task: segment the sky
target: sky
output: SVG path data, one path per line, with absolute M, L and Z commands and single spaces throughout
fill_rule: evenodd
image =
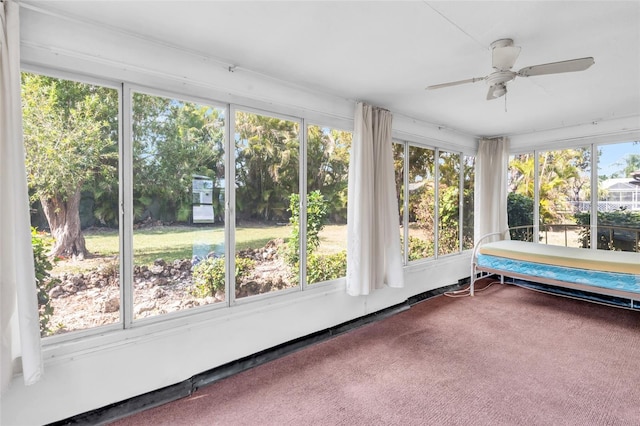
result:
M 625 159 L 627 155 L 632 154 L 640 155 L 640 143 L 627 142 L 608 145 L 600 145 L 599 149 L 601 153 L 599 157 L 599 168 L 598 175 L 605 175 L 609 176 L 613 173 L 621 171 L 626 165 Z

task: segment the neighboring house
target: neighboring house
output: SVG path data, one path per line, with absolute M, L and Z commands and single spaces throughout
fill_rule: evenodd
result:
M 640 179 L 634 178 L 634 175 L 640 177 L 640 172 L 635 172 L 631 177 L 607 179 L 600 184 L 600 189 L 605 191 L 604 199 L 598 203 L 603 204 L 613 208 L 608 208 L 604 211 L 615 210 L 622 208 L 640 211 Z M 601 211 L 603 210 L 599 207 Z

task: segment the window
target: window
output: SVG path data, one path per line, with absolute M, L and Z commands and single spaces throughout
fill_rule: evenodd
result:
M 460 252 L 460 154 L 446 151 L 439 151 L 438 186 L 438 206 L 439 211 L 438 220 L 438 254 L 443 255 Z
M 397 197 L 398 195 L 398 208 L 400 228 L 399 227 L 401 246 L 401 252 L 405 265 L 407 261 L 406 258 L 407 250 L 405 246 L 408 246 L 408 229 L 405 225 L 408 221 L 408 209 L 405 205 L 406 196 L 405 189 L 405 172 L 407 169 L 405 166 L 405 150 L 409 147 L 405 143 L 394 141 L 392 145 L 394 168 L 394 175 Z
M 291 216 L 291 204 L 299 200 L 299 154 L 300 144 L 299 139 L 300 123 L 270 116 L 241 111 L 235 111 L 235 149 L 236 153 L 235 168 L 236 219 L 235 238 L 235 297 L 239 299 L 298 286 L 298 272 L 299 246 L 285 243 L 292 237 L 292 227 L 289 223 Z
M 597 248 L 607 250 L 640 251 L 640 174 L 640 141 L 598 146 L 598 170 L 597 236 Z
M 225 247 L 224 214 L 225 181 L 224 176 L 225 109 L 142 93 L 132 93 L 133 177 L 133 317 L 139 319 L 225 301 L 224 261 Z
M 119 277 L 120 273 L 118 186 L 119 142 L 119 91 L 112 88 L 23 72 L 22 78 L 23 120 L 28 182 L 32 204 L 32 225 L 38 230 L 35 238 L 43 245 L 37 266 L 48 270 L 52 279 L 39 282 L 39 299 L 41 315 L 41 331 L 44 336 L 88 329 L 98 326 L 118 323 L 121 318 Z M 53 255 L 52 268 L 47 268 L 47 255 Z
M 306 212 L 306 281 L 309 285 L 346 276 L 347 209 L 347 198 L 349 155 L 352 139 L 351 132 L 311 124 L 307 129 L 306 170 L 307 175 Z M 296 239 L 290 239 L 290 243 L 295 245 Z M 290 208 L 296 208 L 294 204 Z
M 582 246 L 581 234 L 589 232 L 587 227 L 581 227 L 589 222 L 580 224 L 582 214 L 581 209 L 585 208 L 584 201 L 589 198 L 590 190 L 590 174 L 591 148 L 586 146 L 581 148 L 547 151 L 538 153 L 538 180 L 540 231 L 540 240 L 546 244 L 569 246 L 575 247 Z
M 507 204 L 508 216 L 508 223 L 510 230 L 510 238 L 516 240 L 529 241 L 533 241 L 535 183 L 534 164 L 534 153 L 520 154 L 509 156 L 508 179 L 508 200 Z
M 570 246 L 581 246 L 581 233 L 586 231 L 578 222 L 582 209 L 590 207 L 583 202 L 589 198 L 590 178 L 590 147 L 547 151 L 514 155 L 510 157 L 508 183 L 509 187 L 508 204 L 508 216 L 512 239 L 534 241 L 534 232 L 535 217 L 539 217 L 537 241 L 548 244 Z M 534 208 L 536 196 L 539 201 L 537 210 Z M 537 164 L 533 160 L 537 158 Z
M 473 248 L 473 193 L 475 157 L 449 151 L 423 147 L 404 142 L 396 141 L 393 146 L 396 187 L 399 198 L 399 217 L 403 254 L 407 262 L 458 253 L 462 250 Z M 436 235 L 438 248 L 436 254 Z
M 473 249 L 474 245 L 474 197 L 475 175 L 475 156 L 465 155 L 463 165 L 463 209 L 462 213 L 463 233 L 463 250 Z
M 436 210 L 435 191 L 435 150 L 409 145 L 408 164 L 408 189 L 409 193 L 407 206 L 409 214 L 408 223 L 409 238 L 408 257 L 409 261 L 435 257 L 435 231 L 436 221 L 435 214 Z
M 587 248 L 591 247 L 608 250 L 638 251 L 640 239 L 640 205 L 636 203 L 639 185 L 635 183 L 634 171 L 640 169 L 640 142 L 624 142 L 610 145 L 593 145 L 567 149 L 522 154 L 511 156 L 509 171 L 509 226 L 519 228 L 511 231 L 511 238 L 533 241 L 534 229 L 538 228 L 538 241 L 543 243 Z M 597 169 L 595 175 L 592 169 L 593 157 L 597 158 Z M 534 198 L 539 199 L 539 207 L 534 209 Z M 539 217 L 539 224 L 535 225 L 535 216 Z M 597 175 L 597 186 L 593 183 Z M 594 240 L 598 242 L 594 245 L 590 242 Z M 591 219 L 595 213 L 597 218 Z
M 190 100 L 124 85 L 124 89 L 24 73 L 22 85 L 26 158 L 35 232 L 34 245 L 40 247 L 38 262 L 50 276 L 39 283 L 43 336 L 90 334 L 99 330 L 127 328 L 138 322 L 156 321 L 222 308 L 274 294 L 298 291 L 342 278 L 346 275 L 348 165 L 353 133 L 332 126 L 306 123 L 303 118 L 282 117 L 202 100 Z M 460 252 L 472 242 L 473 157 L 397 141 L 393 146 L 399 205 L 398 223 L 406 262 Z M 56 254 L 53 265 L 47 267 L 47 252 Z
M 292 207 L 299 198 L 300 171 L 311 167 L 308 193 L 319 192 L 329 203 L 319 237 L 318 258 L 313 283 L 344 276 L 347 172 L 351 133 L 313 125 L 309 129 L 312 148 L 308 165 L 300 163 L 300 122 L 244 111 L 235 111 L 233 123 L 228 123 L 229 107 L 128 90 L 123 103 L 118 89 L 25 73 L 23 77 L 25 140 L 34 225 L 39 230 L 33 241 L 42 245 L 42 262 L 47 262 L 46 253 L 52 248 L 58 257 L 40 291 L 43 335 L 54 335 L 104 326 L 127 327 L 134 321 L 210 305 L 227 306 L 240 299 L 285 289 L 300 288 L 299 244 L 288 244 L 301 229 L 306 237 L 307 223 L 291 225 Z M 228 224 L 225 209 L 230 190 L 236 205 L 235 223 Z M 338 266 L 327 275 L 323 255 L 340 255 L 332 261 Z M 119 139 L 121 121 L 131 124 L 121 145 Z M 234 139 L 230 153 L 228 128 L 232 124 Z M 230 158 L 235 164 L 230 171 L 227 165 Z M 228 175 L 233 176 L 234 183 L 227 182 Z M 235 245 L 229 248 L 229 235 Z M 121 103 L 131 109 L 120 110 Z

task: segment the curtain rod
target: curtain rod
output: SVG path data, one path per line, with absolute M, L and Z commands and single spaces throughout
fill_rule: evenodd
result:
M 363 105 L 367 105 L 382 111 L 391 112 L 389 109 L 377 106 L 365 101 L 356 101 L 356 103 L 362 103 Z

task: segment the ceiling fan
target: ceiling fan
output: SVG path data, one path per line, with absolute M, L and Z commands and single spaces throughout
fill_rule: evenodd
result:
M 489 86 L 487 100 L 495 99 L 505 95 L 507 92 L 507 84 L 517 77 L 526 77 L 561 73 L 582 71 L 585 70 L 595 63 L 594 58 L 589 57 L 537 65 L 525 67 L 516 72 L 511 70 L 520 53 L 521 48 L 513 45 L 513 39 L 500 39 L 491 44 L 493 72 L 485 77 L 479 77 L 446 83 L 429 86 L 425 89 L 430 90 L 453 86 L 485 80 Z

